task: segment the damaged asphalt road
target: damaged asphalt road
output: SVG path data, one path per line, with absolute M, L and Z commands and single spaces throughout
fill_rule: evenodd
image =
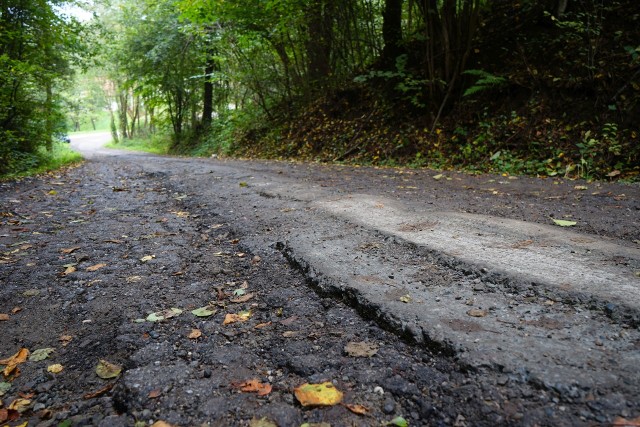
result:
M 640 417 L 640 249 L 640 187 L 633 185 L 386 169 L 162 157 L 102 150 L 95 144 L 85 165 L 62 173 L 0 185 L 0 314 L 0 360 L 21 350 L 55 349 L 42 360 L 26 360 L 2 380 L 0 421 L 12 425 L 59 425 L 134 426 L 162 421 L 175 425 L 259 425 L 298 426 L 306 422 L 340 426 L 381 425 L 401 416 L 411 425 L 604 425 Z M 292 391 L 301 384 L 330 382 L 344 394 L 342 404 L 324 407 L 303 407 Z M 102 359 L 122 368 L 121 374 L 103 380 L 95 372 Z M 570 230 L 554 224 L 553 218 L 577 222 Z M 62 372 L 49 372 L 52 365 L 62 365 Z

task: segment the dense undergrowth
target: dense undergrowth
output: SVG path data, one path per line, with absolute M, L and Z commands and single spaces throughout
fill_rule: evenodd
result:
M 215 121 L 209 136 L 200 136 L 196 145 L 178 147 L 178 151 L 201 155 L 220 154 L 236 156 L 397 166 L 449 168 L 517 174 L 564 176 L 571 178 L 637 180 L 640 173 L 640 51 L 638 35 L 640 12 L 619 5 L 594 18 L 577 9 L 559 21 L 549 16 L 525 28 L 518 26 L 516 16 L 513 27 L 498 27 L 484 31 L 473 54 L 456 100 L 445 105 L 440 116 L 426 106 L 419 71 L 421 66 L 411 53 L 419 50 L 419 42 L 405 46 L 405 53 L 399 57 L 393 70 L 381 71 L 375 67 L 355 77 L 352 84 L 321 95 L 312 102 L 299 107 L 281 106 L 283 111 L 299 111 L 296 115 L 282 114 L 278 120 L 267 120 L 255 111 L 234 112 Z M 503 16 L 495 22 L 504 23 Z
M 68 143 L 60 142 L 54 142 L 51 151 L 47 151 L 44 147 L 41 147 L 33 153 L 19 153 L 15 154 L 11 157 L 11 161 L 4 165 L 4 173 L 0 175 L 0 179 L 11 179 L 43 173 L 76 164 L 82 161 L 82 156 L 70 148 Z

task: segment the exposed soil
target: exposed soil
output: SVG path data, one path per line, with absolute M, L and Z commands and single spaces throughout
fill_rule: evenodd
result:
M 255 420 L 265 417 L 279 426 L 298 426 L 304 423 L 327 423 L 334 426 L 378 426 L 400 415 L 412 425 L 604 425 L 619 417 L 631 418 L 640 415 L 638 403 L 629 398 L 594 391 L 553 390 L 530 382 L 515 382 L 499 372 L 469 371 L 453 354 L 440 354 L 406 341 L 363 317 L 339 299 L 315 293 L 305 274 L 292 266 L 274 244 L 257 252 L 246 242 L 271 231 L 232 222 L 227 200 L 207 198 L 182 189 L 189 180 L 209 180 L 214 186 L 216 176 L 198 172 L 212 160 L 186 160 L 174 163 L 158 158 L 156 172 L 143 167 L 135 154 L 91 161 L 78 168 L 37 178 L 0 184 L 0 313 L 8 314 L 8 320 L 0 321 L 0 359 L 24 349 L 56 348 L 48 359 L 19 364 L 20 374 L 5 379 L 12 387 L 4 393 L 0 416 L 8 416 L 11 427 L 28 421 L 30 425 L 142 426 L 160 420 L 176 425 L 257 425 Z M 487 214 L 548 223 L 550 218 L 576 219 L 576 230 L 626 240 L 632 246 L 640 237 L 638 186 L 450 173 L 438 180 L 432 178 L 438 172 L 328 167 L 321 165 L 231 162 L 246 169 L 246 177 L 261 171 L 306 180 L 336 193 L 370 190 L 375 185 L 380 194 L 408 200 L 428 197 L 436 208 Z M 302 408 L 292 389 L 305 383 L 331 382 L 344 393 L 343 403 L 358 404 L 368 408 L 364 416 L 353 413 L 345 406 Z M 104 381 L 95 374 L 101 358 L 122 367 L 119 378 Z M 349 342 L 365 342 L 376 347 L 378 353 L 369 357 L 354 357 L 344 349 Z M 272 385 L 272 391 L 265 396 L 240 391 L 240 384 L 252 379 Z M 136 321 L 173 306 L 183 313 L 160 322 Z M 21 397 L 32 401 L 24 413 L 2 410 Z M 223 325 L 226 315 L 250 311 L 249 320 Z M 217 311 L 209 317 L 197 317 L 189 311 L 205 306 Z M 47 371 L 48 365 L 61 364 L 65 369 L 56 374 Z M 232 302 L 247 294 L 254 295 L 245 302 Z M 197 338 L 188 337 L 196 329 L 202 334 Z M 236 207 L 250 213 L 251 206 Z

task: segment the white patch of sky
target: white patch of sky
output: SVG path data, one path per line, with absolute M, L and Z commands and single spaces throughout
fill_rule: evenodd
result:
M 61 16 L 68 17 L 72 17 L 76 19 L 81 22 L 85 22 L 91 20 L 93 16 L 92 12 L 87 11 L 86 9 L 76 4 L 68 3 L 61 3 L 63 4 L 54 6 L 54 10 Z

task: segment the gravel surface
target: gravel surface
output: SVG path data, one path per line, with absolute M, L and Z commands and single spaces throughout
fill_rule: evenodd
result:
M 14 427 L 28 421 L 30 425 L 142 426 L 161 421 L 180 426 L 206 425 L 299 426 L 305 422 L 344 426 L 380 426 L 401 415 L 411 426 L 542 425 L 600 425 L 640 416 L 639 386 L 632 375 L 626 382 L 621 374 L 640 365 L 637 318 L 615 316 L 616 308 L 545 298 L 538 294 L 514 289 L 511 300 L 523 311 L 510 328 L 530 327 L 548 334 L 588 334 L 592 324 L 597 333 L 591 343 L 595 356 L 579 361 L 586 376 L 591 362 L 599 373 L 605 364 L 619 386 L 576 383 L 565 377 L 553 382 L 532 378 L 523 360 L 522 369 L 478 362 L 482 354 L 473 355 L 474 362 L 435 335 L 431 341 L 416 339 L 416 334 L 340 286 L 329 276 L 327 286 L 295 244 L 298 235 L 307 234 L 332 229 L 337 247 L 355 246 L 367 254 L 415 263 L 447 299 L 446 287 L 465 287 L 470 294 L 490 297 L 491 280 L 446 264 L 436 254 L 408 249 L 406 242 L 367 229 L 318 212 L 308 199 L 368 193 L 409 204 L 420 201 L 438 210 L 484 214 L 547 224 L 551 218 L 576 220 L 575 230 L 638 250 L 640 189 L 632 185 L 447 173 L 431 172 L 282 163 L 164 158 L 118 153 L 97 158 L 69 171 L 0 185 L 0 315 L 0 358 L 8 358 L 21 350 L 56 349 L 43 360 L 27 360 L 2 380 L 12 386 L 1 394 L 0 420 Z M 329 382 L 344 394 L 341 405 L 303 407 L 292 390 L 304 384 Z M 95 372 L 102 359 L 123 369 L 115 378 L 102 379 Z M 473 319 L 450 318 L 466 336 L 476 333 Z M 552 305 L 574 322 L 561 328 L 548 310 Z M 290 188 L 290 197 L 274 194 L 266 183 L 276 181 Z M 204 306 L 213 314 L 201 318 L 191 312 Z M 27 399 L 22 413 L 9 405 L 19 399 Z M 556 364 L 576 367 L 570 356 Z M 64 367 L 58 374 L 47 371 L 55 363 Z M 154 322 L 153 313 L 168 318 Z M 379 270 L 368 279 L 379 280 Z

